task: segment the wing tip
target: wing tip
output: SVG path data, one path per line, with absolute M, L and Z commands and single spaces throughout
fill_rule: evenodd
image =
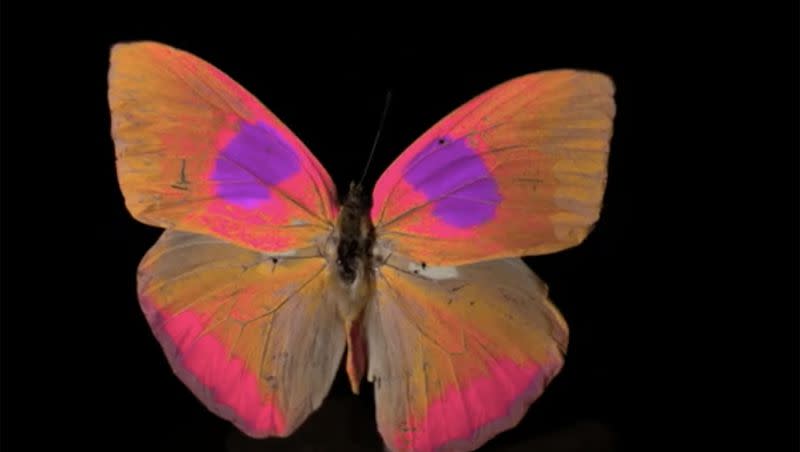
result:
M 109 50 L 109 57 L 112 67 L 121 58 L 132 58 L 137 56 L 146 51 L 153 52 L 178 52 L 178 49 L 169 45 L 153 40 L 124 40 L 113 43 Z
M 110 48 L 112 53 L 116 53 L 122 51 L 140 48 L 152 47 L 171 48 L 171 47 L 165 44 L 158 41 L 146 39 L 142 40 L 130 39 L 132 40 L 124 40 L 118 41 L 112 44 Z
M 562 68 L 547 69 L 526 74 L 511 80 L 522 80 L 532 82 L 541 80 L 543 77 L 548 78 L 561 79 L 565 81 L 569 80 L 578 83 L 580 87 L 595 90 L 608 96 L 613 97 L 616 91 L 616 84 L 612 76 L 597 69 L 586 69 L 575 67 L 566 67 Z

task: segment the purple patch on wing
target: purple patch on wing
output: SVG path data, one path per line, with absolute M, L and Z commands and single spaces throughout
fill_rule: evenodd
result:
M 435 200 L 434 215 L 451 226 L 465 228 L 483 224 L 494 217 L 497 206 L 502 199 L 499 192 L 497 183 L 476 151 L 469 147 L 464 138 L 452 141 L 445 138 L 433 141 L 412 159 L 406 168 L 404 179 L 417 190 L 423 193 L 431 200 Z
M 226 146 L 217 158 L 211 178 L 218 183 L 217 192 L 221 197 L 234 204 L 248 208 L 254 208 L 259 202 L 269 199 L 269 186 L 275 185 L 288 178 L 298 171 L 300 167 L 298 157 L 292 147 L 277 130 L 264 123 L 251 124 L 242 121 L 240 130 Z

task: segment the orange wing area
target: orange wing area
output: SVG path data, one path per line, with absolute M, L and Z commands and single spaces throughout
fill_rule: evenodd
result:
M 376 183 L 372 216 L 379 240 L 390 250 L 435 265 L 459 265 L 482 260 L 556 252 L 582 243 L 599 216 L 606 183 L 608 154 L 615 108 L 612 81 L 599 73 L 562 70 L 536 73 L 511 80 L 485 92 L 448 115 L 414 142 L 387 170 Z
M 158 43 L 139 42 L 115 45 L 111 51 L 108 95 L 112 120 L 112 134 L 116 149 L 118 177 L 127 207 L 136 219 L 151 225 L 213 235 L 246 247 L 272 252 L 280 252 L 309 246 L 315 238 L 330 230 L 336 211 L 335 188 L 328 174 L 300 140 L 275 116 L 247 91 L 219 70 L 191 54 Z
M 386 266 L 381 267 L 378 282 L 378 300 L 368 306 L 365 319 L 368 342 L 368 379 L 374 383 L 379 431 L 391 451 L 475 450 L 498 433 L 515 426 L 527 410 L 561 369 L 568 340 L 568 330 L 565 321 L 548 299 L 546 287 L 520 259 L 507 259 L 455 267 L 424 267 L 394 255 Z
M 212 412 L 232 422 L 245 433 L 253 437 L 288 436 L 322 403 L 330 388 L 344 351 L 345 335 L 333 301 L 328 299 L 326 262 L 320 257 L 292 258 L 272 256 L 239 247 L 211 237 L 190 233 L 166 231 L 140 264 L 138 283 L 141 306 L 175 373 Z

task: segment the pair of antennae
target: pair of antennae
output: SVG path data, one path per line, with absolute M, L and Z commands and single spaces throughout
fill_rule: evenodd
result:
M 375 151 L 384 125 L 388 110 L 391 100 L 391 89 L 387 93 L 384 107 L 382 115 L 380 121 L 378 130 L 374 140 L 372 148 L 370 153 L 361 178 L 358 185 L 360 186 L 362 184 L 371 163 Z

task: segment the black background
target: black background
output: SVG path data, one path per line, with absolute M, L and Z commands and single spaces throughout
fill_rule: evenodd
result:
M 249 440 L 205 409 L 172 374 L 138 307 L 135 286 L 136 266 L 161 231 L 135 222 L 126 211 L 117 183 L 106 93 L 109 49 L 114 42 L 148 39 L 187 50 L 220 68 L 258 97 L 309 146 L 342 190 L 363 171 L 388 88 L 394 98 L 367 182 L 370 186 L 405 146 L 445 114 L 496 83 L 530 72 L 565 67 L 602 71 L 617 84 L 617 109 L 604 211 L 596 228 L 581 246 L 557 254 L 525 259 L 550 286 L 552 298 L 571 326 L 571 339 L 565 369 L 516 428 L 496 437 L 485 450 L 656 450 L 676 446 L 716 447 L 724 443 L 751 444 L 761 451 L 797 443 L 797 55 L 797 8 L 769 18 L 765 12 L 681 8 L 677 6 L 547 10 L 535 5 L 506 7 L 497 16 L 472 9 L 463 17 L 415 13 L 401 20 L 397 11 L 333 15 L 277 12 L 269 6 L 205 8 L 203 17 L 162 5 L 115 10 L 100 6 L 38 7 L 3 13 L 3 325 L 3 441 L 25 450 L 51 445 L 88 450 L 276 450 L 380 450 L 370 384 L 359 396 L 351 395 L 342 371 L 322 408 L 290 439 Z

